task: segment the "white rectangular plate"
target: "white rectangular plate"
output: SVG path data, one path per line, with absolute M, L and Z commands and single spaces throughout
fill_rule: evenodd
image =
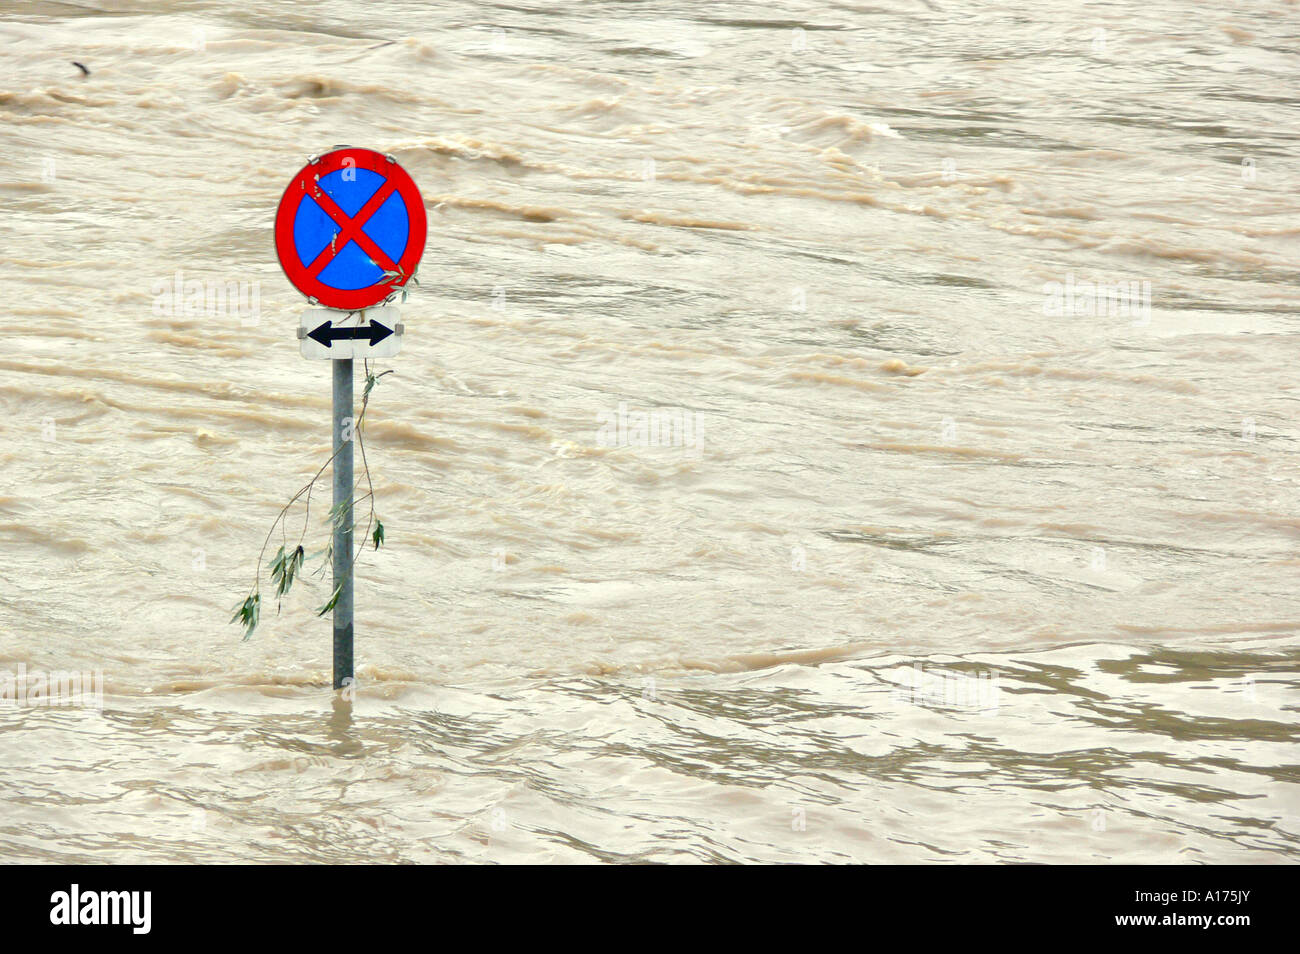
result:
M 400 351 L 403 336 L 399 308 L 391 306 L 369 308 L 353 313 L 331 309 L 309 309 L 302 314 L 299 332 L 301 355 L 310 359 L 353 359 L 393 357 Z

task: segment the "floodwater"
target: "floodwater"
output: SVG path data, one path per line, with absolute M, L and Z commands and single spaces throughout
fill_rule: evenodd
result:
M 1300 10 L 1292 1 L 1115 3 L 453 3 L 37 2 L 0 6 L 0 549 L 0 672 L 102 671 L 102 707 L 0 706 L 0 860 L 50 862 L 720 861 L 1294 863 L 1300 855 L 1296 288 L 1300 278 Z M 300 358 L 295 333 L 304 302 L 279 272 L 270 233 L 281 190 L 308 157 L 342 143 L 392 153 L 423 190 L 430 232 L 400 356 L 382 362 L 362 433 L 386 543 L 358 569 L 356 698 L 330 692 L 328 582 L 307 575 L 276 609 L 265 577 L 263 622 L 247 643 L 230 623 L 278 510 L 329 456 L 329 365 Z M 328 536 L 324 505 L 293 511 L 286 537 L 316 554 Z

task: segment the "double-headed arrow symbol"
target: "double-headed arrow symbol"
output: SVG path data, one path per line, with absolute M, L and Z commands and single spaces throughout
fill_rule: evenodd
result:
M 368 340 L 370 345 L 374 346 L 392 334 L 394 330 L 373 319 L 367 325 L 355 327 L 334 327 L 328 319 L 309 333 L 309 337 L 329 348 L 335 340 Z

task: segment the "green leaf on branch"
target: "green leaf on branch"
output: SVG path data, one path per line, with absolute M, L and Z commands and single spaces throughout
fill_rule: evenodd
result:
M 385 528 L 381 521 L 376 518 L 376 526 L 373 532 L 372 536 L 374 544 L 376 551 L 384 541 L 385 537 Z
M 390 369 L 376 375 L 368 370 L 366 372 L 366 381 L 363 393 L 363 402 L 367 399 L 371 391 L 380 378 L 387 374 L 395 373 Z
M 343 528 L 347 515 L 351 508 L 352 504 L 350 501 L 343 501 L 330 508 L 329 517 L 333 529 L 337 530 Z
M 323 555 L 324 558 L 320 566 L 314 575 L 319 577 L 323 577 L 325 572 L 332 567 L 333 549 L 333 542 L 331 538 L 324 549 L 313 555 L 313 559 Z
M 318 617 L 323 616 L 327 613 L 335 609 L 337 603 L 342 589 L 343 585 L 341 582 L 335 589 L 330 599 L 316 614 Z
M 230 623 L 239 623 L 247 628 L 243 638 L 246 642 L 251 636 L 259 621 L 260 615 L 260 592 L 255 592 L 249 596 L 237 607 Z
M 277 584 L 276 595 L 278 599 L 288 592 L 298 571 L 301 569 L 305 556 L 304 548 L 300 545 L 291 553 L 286 555 L 282 545 L 271 567 L 272 581 Z

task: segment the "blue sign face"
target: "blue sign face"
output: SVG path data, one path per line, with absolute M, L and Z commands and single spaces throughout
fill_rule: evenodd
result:
M 405 201 L 393 182 L 373 170 L 348 166 L 321 176 L 316 182 L 336 214 L 331 216 L 310 193 L 303 196 L 293 220 L 293 245 L 302 267 L 319 282 L 333 289 L 348 290 L 367 288 L 375 284 L 403 258 L 409 240 L 410 222 Z M 347 224 L 339 224 L 339 211 Z

